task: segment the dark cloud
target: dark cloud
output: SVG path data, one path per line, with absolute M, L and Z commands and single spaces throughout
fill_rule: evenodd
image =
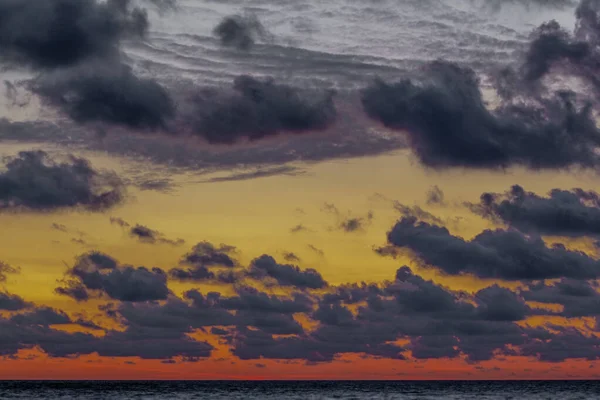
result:
M 373 212 L 368 212 L 365 217 L 351 217 L 344 220 L 340 223 L 339 228 L 344 231 L 348 233 L 364 230 L 365 226 L 371 222 L 374 217 Z
M 53 223 L 51 226 L 52 229 L 62 232 L 68 232 L 68 228 L 63 224 Z
M 185 119 L 191 121 L 191 128 L 194 133 L 204 137 L 209 143 L 232 144 L 242 139 L 256 140 L 286 132 L 295 134 L 324 130 L 334 123 L 337 114 L 333 99 L 334 94 L 330 92 L 303 91 L 284 84 L 275 83 L 272 79 L 260 80 L 250 76 L 240 76 L 235 79 L 232 92 L 217 91 L 208 89 L 198 93 L 189 100 L 192 111 Z
M 130 224 L 128 222 L 121 218 L 117 217 L 110 217 L 110 223 L 113 224 L 117 225 L 124 228 L 129 227 L 130 227 Z
M 348 308 L 338 303 L 328 304 L 329 303 L 319 304 L 319 307 L 312 316 L 316 320 L 325 325 L 338 326 L 351 326 L 355 324 L 354 316 Z
M 0 46 L 4 60 L 43 69 L 42 73 L 28 84 L 30 90 L 40 96 L 47 103 L 61 110 L 77 123 L 99 122 L 120 125 L 137 130 L 166 128 L 166 121 L 175 115 L 175 106 L 170 96 L 162 86 L 150 79 L 137 77 L 121 59 L 120 44 L 123 39 L 144 37 L 148 30 L 149 26 L 146 10 L 132 5 L 133 0 L 50 0 L 42 2 L 31 0 L 20 1 L 4 0 L 0 2 Z M 170 3 L 160 0 L 152 2 L 156 5 L 166 5 Z
M 518 91 L 520 85 L 529 86 L 528 89 L 539 89 L 539 83 L 541 79 L 555 72 L 561 75 L 581 77 L 595 92 L 597 97 L 600 93 L 600 81 L 597 77 L 598 66 L 600 61 L 600 53 L 598 49 L 600 29 L 598 23 L 600 8 L 596 0 L 580 0 L 575 12 L 576 26 L 574 33 L 568 32 L 557 21 L 553 20 L 540 25 L 532 34 L 530 43 L 523 57 L 521 65 L 515 70 L 509 68 L 503 71 L 500 78 L 503 88 L 508 90 L 507 94 Z
M 427 199 L 426 201 L 428 205 L 446 205 L 444 193 L 437 185 L 435 185 L 427 192 L 426 197 L 427 195 Z
M 214 28 L 213 33 L 220 41 L 223 46 L 232 47 L 242 50 L 247 50 L 252 47 L 257 39 L 262 39 L 268 37 L 266 30 L 257 18 L 252 16 L 244 16 L 235 15 L 226 17 Z
M 520 65 L 503 69 L 497 78 L 500 95 L 507 99 L 516 94 L 525 92 L 529 94 L 543 94 L 545 90 L 542 79 L 549 76 L 562 78 L 577 77 L 581 79 L 585 86 L 583 90 L 585 94 L 596 98 L 596 102 L 600 97 L 600 80 L 597 76 L 600 63 L 600 52 L 598 46 L 600 42 L 600 27 L 598 23 L 600 12 L 599 3 L 595 0 L 580 0 L 575 11 L 576 25 L 573 33 L 566 30 L 555 20 L 544 23 L 532 33 L 529 45 L 522 58 Z
M 296 233 L 308 231 L 310 230 L 304 226 L 305 225 L 299 224 L 290 229 L 290 232 L 292 233 Z
M 571 236 L 577 237 L 584 236 L 596 236 L 600 234 L 600 197 L 597 193 L 580 189 L 566 190 L 555 189 L 551 190 L 547 197 L 540 196 L 532 192 L 527 192 L 522 186 L 515 185 L 505 193 L 483 193 L 478 204 L 467 203 L 468 207 L 477 214 L 496 222 L 503 223 L 527 233 L 538 233 L 544 235 Z
M 309 250 L 313 251 L 315 253 L 321 257 L 323 257 L 325 256 L 325 252 L 321 249 L 311 244 L 308 244 L 307 246 Z
M 591 49 L 588 43 L 577 41 L 555 21 L 551 21 L 543 24 L 534 31 L 533 38 L 526 55 L 522 68 L 522 72 L 526 81 L 535 82 L 547 74 L 554 63 L 563 60 L 569 60 L 577 64 L 583 61 L 590 54 Z
M 0 310 L 5 311 L 18 311 L 27 308 L 29 305 L 24 299 L 19 296 L 15 295 L 5 292 L 0 292 Z
M 231 269 L 238 266 L 238 261 L 233 257 L 237 251 L 236 247 L 223 244 L 216 246 L 206 241 L 197 244 L 181 259 L 181 264 L 188 267 L 180 267 L 174 268 L 169 271 L 170 276 L 175 279 L 185 281 L 207 281 L 211 280 L 223 283 L 232 283 L 237 282 L 240 278 L 240 273 L 229 271 L 213 271 L 212 268 L 226 268 Z
M 584 335 L 584 333 L 573 327 L 561 327 L 559 333 L 553 334 L 548 330 L 543 330 L 544 336 L 530 341 L 523 345 L 521 349 L 521 354 L 525 356 L 535 357 L 544 362 L 560 362 L 569 359 L 575 359 L 598 360 L 600 357 L 600 339 L 595 336 Z M 554 325 L 554 329 L 560 328 Z
M 189 338 L 183 333 L 167 329 L 160 329 L 154 326 L 146 326 L 134 323 L 135 319 L 123 321 L 125 325 L 125 330 L 107 330 L 104 336 L 99 337 L 84 333 L 69 333 L 50 326 L 80 322 L 71 320 L 64 312 L 47 308 L 41 308 L 14 315 L 10 319 L 0 318 L 0 355 L 15 355 L 21 349 L 27 349 L 38 348 L 51 357 L 73 357 L 96 353 L 100 356 L 113 357 L 140 357 L 144 359 L 168 359 L 179 356 L 199 358 L 210 356 L 212 348 L 209 344 Z M 127 308 L 128 303 L 123 303 L 123 311 Z
M 46 307 L 41 307 L 24 313 L 15 315 L 11 317 L 11 321 L 19 325 L 38 325 L 42 326 L 59 325 L 69 324 L 73 323 L 70 317 L 65 313 L 61 311 Z
M 469 241 L 450 234 L 446 228 L 419 221 L 415 218 L 405 217 L 398 222 L 388 234 L 388 241 L 391 246 L 410 251 L 424 267 L 435 268 L 449 275 L 461 275 L 468 274 L 487 279 L 522 280 L 533 280 L 558 278 L 593 279 L 600 277 L 600 262 L 581 252 L 568 250 L 562 245 L 547 246 L 542 239 L 536 236 L 527 236 L 515 231 L 493 230 L 485 230 Z
M 119 125 L 139 130 L 148 129 L 167 129 L 167 123 L 175 114 L 175 106 L 169 94 L 161 85 L 150 79 L 137 77 L 127 65 L 116 63 L 94 63 L 58 71 L 42 75 L 32 85 L 32 90 L 50 104 L 62 110 L 77 123 L 102 122 Z
M 405 217 L 410 217 L 436 224 L 441 224 L 443 223 L 442 219 L 427 211 L 417 205 L 411 206 L 406 205 L 394 200 L 394 208 L 399 212 Z
M 294 253 L 292 252 L 284 252 L 283 257 L 285 261 L 292 262 L 297 262 L 301 261 L 300 257 Z
M 123 200 L 123 187 L 120 180 L 114 173 L 102 172 L 94 169 L 86 159 L 70 156 L 69 160 L 64 162 L 57 162 L 52 159 L 43 151 L 22 152 L 6 164 L 6 170 L 0 174 L 0 210 L 19 210 L 50 211 L 71 207 L 81 207 L 87 210 L 102 210 L 113 206 Z
M 20 268 L 16 267 L 14 267 L 6 262 L 0 261 L 0 283 L 4 283 L 7 279 L 7 274 L 16 274 L 20 272 Z
M 339 209 L 332 203 L 328 203 L 326 202 L 321 209 L 323 212 L 332 214 L 337 215 L 341 214 L 340 213 Z
M 598 341 L 585 336 L 579 329 L 553 326 L 534 328 L 520 324 L 535 313 L 524 301 L 552 302 L 565 305 L 565 316 L 593 315 L 593 302 L 599 295 L 594 286 L 586 286 L 579 281 L 562 281 L 551 286 L 539 283 L 517 292 L 494 285 L 472 294 L 452 290 L 416 275 L 406 266 L 396 271 L 395 280 L 369 284 L 353 284 L 327 288 L 326 292 L 295 292 L 284 295 L 275 295 L 244 285 L 235 286 L 233 295 L 211 292 L 204 294 L 197 290 L 186 291 L 181 299 L 171 294 L 163 298 L 139 302 L 124 301 L 113 297 L 117 302 L 99 308 L 122 327 L 118 330 L 105 329 L 81 319 L 75 320 L 59 310 L 28 305 L 28 309 L 8 318 L 0 318 L 0 355 L 14 355 L 21 349 L 39 348 L 51 357 L 63 357 L 97 353 L 102 356 L 169 360 L 179 355 L 192 361 L 211 355 L 213 347 L 188 335 L 200 330 L 218 336 L 221 342 L 228 345 L 234 355 L 244 360 L 273 359 L 328 363 L 344 353 L 405 360 L 409 355 L 416 359 L 455 358 L 464 357 L 471 362 L 490 360 L 496 356 L 527 355 L 547 362 L 573 358 L 599 359 Z M 107 275 L 121 268 L 115 260 L 100 253 L 91 253 L 81 257 L 75 269 Z M 103 336 L 58 331 L 51 326 L 74 323 L 105 331 Z M 299 315 L 311 322 L 304 327 L 296 320 Z M 86 277 L 86 286 L 96 282 Z M 400 339 L 408 341 L 405 345 L 397 344 Z M 567 306 L 578 301 L 578 307 Z
M 595 167 L 600 164 L 596 149 L 600 143 L 600 135 L 591 114 L 590 106 L 577 107 L 574 93 L 560 92 L 553 97 L 537 99 L 534 103 L 509 104 L 503 103 L 493 111 L 488 110 L 482 98 L 478 79 L 473 70 L 443 61 L 435 61 L 423 68 L 424 78 L 418 79 L 406 78 L 392 85 L 379 80 L 362 92 L 362 102 L 367 115 L 390 128 L 405 131 L 411 148 L 421 163 L 429 167 L 438 168 L 457 166 L 473 168 L 502 168 L 515 165 L 519 165 L 534 169 L 580 167 Z
M 205 266 L 200 265 L 190 268 L 174 268 L 169 271 L 169 274 L 173 279 L 183 281 L 203 281 L 214 280 L 216 277 L 215 273 L 211 271 Z
M 1 0 L 0 5 L 0 47 L 4 61 L 13 61 L 43 68 L 51 68 L 69 66 L 90 58 L 111 58 L 117 56 L 119 43 L 123 38 L 141 37 L 145 35 L 149 25 L 145 10 L 131 6 L 130 0 L 110 0 L 103 2 L 92 0 Z
M 68 279 L 63 286 L 56 289 L 56 293 L 69 296 L 79 301 L 84 301 L 93 296 L 106 296 L 112 299 L 130 302 L 139 302 L 166 299 L 170 292 L 167 286 L 167 274 L 159 268 L 150 269 L 143 267 L 121 266 L 111 257 L 96 251 L 79 256 L 76 262 L 67 272 Z
M 188 267 L 178 267 L 170 270 L 170 276 L 175 279 L 185 281 L 210 281 L 223 284 L 236 284 L 248 279 L 258 281 L 267 286 L 282 286 L 293 287 L 304 290 L 324 288 L 328 285 L 319 272 L 313 269 L 302 270 L 297 266 L 289 264 L 280 264 L 272 257 L 268 255 L 263 255 L 251 261 L 249 266 L 242 268 L 236 260 L 230 257 L 230 253 L 234 253 L 234 246 L 221 245 L 219 249 L 207 242 L 201 242 L 189 253 L 183 258 L 181 264 Z M 290 258 L 288 253 L 286 260 Z
M 327 283 L 318 271 L 311 269 L 302 270 L 298 267 L 293 265 L 278 264 L 273 257 L 266 255 L 262 255 L 251 262 L 249 273 L 250 276 L 256 279 L 274 279 L 279 285 L 295 287 L 302 289 L 317 289 L 326 287 Z
M 171 297 L 165 304 L 149 303 L 121 305 L 117 311 L 128 325 L 143 329 L 151 328 L 180 333 L 211 327 L 211 331 L 216 334 L 227 337 L 230 331 L 218 327 L 252 327 L 275 334 L 298 334 L 303 331 L 300 325 L 293 319 L 293 314 L 306 312 L 310 310 L 312 303 L 305 295 L 295 294 L 292 298 L 269 295 L 249 287 L 238 287 L 236 296 L 226 297 L 218 293 L 212 292 L 205 295 L 196 290 L 192 290 L 185 293 L 185 301 Z
M 494 285 L 478 291 L 474 296 L 478 307 L 478 313 L 481 318 L 488 321 L 519 321 L 524 320 L 527 316 L 531 314 L 531 310 L 524 300 L 512 291 L 508 289 Z
M 325 203 L 321 209 L 322 212 L 335 216 L 338 221 L 337 228 L 348 233 L 350 233 L 364 230 L 367 224 L 371 223 L 374 217 L 373 212 L 369 211 L 364 217 L 352 216 L 350 212 L 345 215 L 332 203 Z
M 455 292 L 414 275 L 406 266 L 397 272 L 397 280 L 376 285 L 354 285 L 337 288 L 335 292 L 324 296 L 317 310 L 310 316 L 321 324 L 312 331 L 292 337 L 277 338 L 267 332 L 238 329 L 237 335 L 232 339 L 233 353 L 243 359 L 300 359 L 312 362 L 327 362 L 344 353 L 360 353 L 378 357 L 401 359 L 406 358 L 406 351 L 410 350 L 414 358 L 453 358 L 464 354 L 473 362 L 492 359 L 496 353 L 510 353 L 510 347 L 528 342 L 527 329 L 519 327 L 516 322 L 524 319 L 529 311 L 523 300 L 514 293 L 496 286 L 480 291 L 472 297 L 465 293 Z M 410 344 L 405 347 L 393 344 L 399 337 L 410 338 Z M 355 313 L 351 312 L 347 304 L 360 304 Z
M 236 289 L 237 296 L 228 298 L 219 298 L 219 305 L 228 310 L 260 312 L 271 312 L 285 314 L 306 313 L 312 310 L 312 301 L 306 295 L 297 293 L 291 298 L 284 298 L 273 295 L 269 295 L 254 288 L 247 286 L 243 286 Z
M 558 304 L 564 308 L 555 314 L 568 317 L 600 316 L 600 295 L 598 285 L 594 283 L 569 279 L 562 279 L 552 284 L 548 284 L 541 282 L 529 285 L 527 289 L 522 291 L 521 294 L 526 300 L 546 304 Z
M 237 265 L 237 261 L 233 256 L 237 251 L 234 246 L 223 244 L 216 246 L 206 241 L 196 244 L 191 251 L 184 256 L 182 263 L 197 266 L 217 266 L 233 268 Z
M 167 178 L 159 178 L 157 179 L 145 179 L 135 182 L 135 186 L 139 189 L 143 191 L 154 191 L 164 193 L 172 193 L 177 186 L 171 179 Z
M 201 182 L 204 183 L 214 183 L 223 182 L 242 181 L 261 178 L 284 175 L 285 176 L 296 176 L 301 175 L 305 172 L 295 167 L 285 166 L 275 167 L 263 169 L 263 168 L 250 172 L 244 172 L 232 174 L 228 176 L 211 178 Z
M 79 302 L 86 301 L 90 299 L 90 294 L 84 285 L 76 281 L 72 280 L 66 280 L 59 282 L 64 285 L 56 288 L 55 289 L 55 293 L 59 295 L 67 296 Z
M 354 232 L 362 229 L 363 227 L 363 223 L 361 218 L 349 218 L 341 223 L 340 225 L 340 229 L 344 230 L 346 232 Z
M 128 234 L 142 243 L 151 244 L 165 244 L 175 246 L 179 246 L 185 244 L 184 239 L 178 239 L 174 240 L 166 238 L 164 234 L 160 232 L 139 224 L 132 225 L 123 219 L 116 217 L 110 217 L 110 223 L 118 226 L 127 230 Z
M 154 244 L 166 244 L 176 246 L 182 245 L 186 242 L 182 239 L 173 240 L 165 238 L 162 233 L 142 225 L 137 224 L 129 229 L 129 234 L 143 243 Z

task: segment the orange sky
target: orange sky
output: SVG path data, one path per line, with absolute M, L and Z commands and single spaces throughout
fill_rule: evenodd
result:
M 405 152 L 390 155 L 302 166 L 308 173 L 297 177 L 275 177 L 237 182 L 198 184 L 193 174 L 185 173 L 173 176 L 179 186 L 171 193 L 143 192 L 130 189 L 128 200 L 124 204 L 104 213 L 73 212 L 14 214 L 0 214 L 3 237 L 2 260 L 22 269 L 19 275 L 9 275 L 5 289 L 39 305 L 55 307 L 74 315 L 82 312 L 97 322 L 112 324 L 96 308 L 107 300 L 96 300 L 79 303 L 53 292 L 76 256 L 90 250 L 103 251 L 125 264 L 155 266 L 168 270 L 196 243 L 204 241 L 236 245 L 240 262 L 245 263 L 264 253 L 280 258 L 285 250 L 298 254 L 301 268 L 315 268 L 333 285 L 363 281 L 378 282 L 392 279 L 399 265 L 407 264 L 423 277 L 457 290 L 475 291 L 495 283 L 468 277 L 446 277 L 432 270 L 422 270 L 409 258 L 398 260 L 378 256 L 372 249 L 385 243 L 385 235 L 398 216 L 390 200 L 412 205 L 421 205 L 446 220 L 453 233 L 469 238 L 491 225 L 460 206 L 463 201 L 475 201 L 482 191 L 503 191 L 516 181 L 536 193 L 544 193 L 554 187 L 580 187 L 600 189 L 595 177 L 584 174 L 541 173 L 513 170 L 504 173 L 450 172 L 442 176 L 414 164 Z M 21 351 L 16 358 L 4 358 L 0 363 L 0 377 L 6 379 L 537 379 L 597 378 L 597 363 L 583 360 L 547 363 L 524 357 L 509 357 L 478 363 L 468 363 L 461 359 L 413 360 L 397 361 L 347 354 L 335 361 L 310 365 L 303 361 L 251 360 L 241 362 L 213 337 L 210 341 L 219 347 L 209 359 L 188 362 L 175 358 L 175 363 L 130 358 L 83 356 L 74 359 L 50 358 L 35 350 Z M 181 246 L 151 245 L 137 242 L 121 228 L 109 222 L 111 216 L 146 225 L 170 238 L 183 238 L 187 243 Z M 341 232 L 336 227 L 340 217 L 323 212 L 324 203 L 334 204 L 344 216 L 365 216 L 370 210 L 375 217 L 363 230 L 353 233 Z M 100 154 L 82 153 L 96 165 L 126 174 L 132 162 Z M 234 293 L 225 286 L 170 282 L 169 286 L 177 296 L 192 288 L 199 288 L 205 293 L 214 289 L 229 294 Z M 448 206 L 425 206 L 425 192 L 436 184 L 445 192 Z M 9 155 L 29 146 L 16 145 L 3 147 L 3 153 Z M 289 230 L 300 223 L 310 229 L 305 232 L 293 234 Z M 53 222 L 67 226 L 67 233 L 51 229 Z M 551 322 L 547 316 L 530 321 L 537 325 Z M 323 250 L 323 257 L 308 248 L 309 244 Z M 559 324 L 585 326 L 575 321 L 563 320 Z M 518 287 L 515 283 L 497 282 L 506 287 Z M 81 237 L 86 244 L 75 243 L 71 239 Z M 572 245 L 585 249 L 585 244 L 571 241 Z M 382 173 L 392 168 L 402 173 Z

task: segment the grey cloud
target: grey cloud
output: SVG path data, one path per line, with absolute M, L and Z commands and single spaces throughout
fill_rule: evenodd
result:
M 64 208 L 81 207 L 89 211 L 101 210 L 111 207 L 123 200 L 124 196 L 122 181 L 113 173 L 95 170 L 86 159 L 70 156 L 69 160 L 64 162 L 58 162 L 52 159 L 43 151 L 20 152 L 18 157 L 10 159 L 6 166 L 6 170 L 0 174 L 0 210 L 20 210 L 51 211 Z
M 470 241 L 451 235 L 446 228 L 419 221 L 415 218 L 405 217 L 398 222 L 388 234 L 388 240 L 390 245 L 400 249 L 410 250 L 424 267 L 435 268 L 449 275 L 459 275 L 470 274 L 480 278 L 512 280 L 535 280 L 568 277 L 578 279 L 592 279 L 600 277 L 600 263 L 582 252 L 572 251 L 561 245 L 547 246 L 540 237 L 529 237 L 515 231 L 493 230 L 483 231 Z
M 444 205 L 445 203 L 445 196 L 443 191 L 436 185 L 434 185 L 427 193 L 427 199 L 426 201 L 428 205 Z
M 232 91 L 217 91 L 208 89 L 197 93 L 187 100 L 192 111 L 182 117 L 193 133 L 201 136 L 210 143 L 233 144 L 242 139 L 256 140 L 286 132 L 295 134 L 324 130 L 333 124 L 337 113 L 333 100 L 334 93 L 305 91 L 283 84 L 275 83 L 272 79 L 262 80 L 249 76 L 240 76 L 235 79 Z
M 343 354 L 352 353 L 394 359 L 406 359 L 410 353 L 415 359 L 454 358 L 465 356 L 472 363 L 491 359 L 496 355 L 528 355 L 547 362 L 582 357 L 592 360 L 599 358 L 596 341 L 586 338 L 579 330 L 552 326 L 534 328 L 517 324 L 536 312 L 526 305 L 534 291 L 546 298 L 556 298 L 555 287 L 541 285 L 516 292 L 494 285 L 472 294 L 455 291 L 417 276 L 406 266 L 396 271 L 395 280 L 371 284 L 353 284 L 330 288 L 325 292 L 298 292 L 287 295 L 273 295 L 245 285 L 236 286 L 234 295 L 227 296 L 214 292 L 204 293 L 190 289 L 181 299 L 171 294 L 160 301 L 129 302 L 124 300 L 100 308 L 124 327 L 122 331 L 107 330 L 105 336 L 97 337 L 85 334 L 60 332 L 49 327 L 54 324 L 77 323 L 60 311 L 47 309 L 31 310 L 0 321 L 0 354 L 14 354 L 20 349 L 38 347 L 53 357 L 61 357 L 97 353 L 102 356 L 165 359 L 181 356 L 194 360 L 209 356 L 213 349 L 209 344 L 192 339 L 187 335 L 197 330 L 209 331 L 231 347 L 232 353 L 244 360 L 271 359 L 328 362 Z M 82 261 L 95 265 L 82 265 L 80 269 L 100 270 L 108 274 L 121 267 L 111 258 L 98 253 L 82 257 Z M 580 283 L 566 282 L 560 289 L 560 296 L 590 298 L 599 296 L 593 287 L 586 288 Z M 318 324 L 310 328 L 303 328 L 295 318 L 300 313 Z M 409 339 L 404 347 L 393 343 L 401 339 Z
M 309 244 L 307 245 L 308 249 L 309 249 L 318 255 L 318 256 L 323 257 L 325 256 L 325 252 L 321 249 L 311 244 Z
M 290 229 L 290 232 L 293 233 L 298 233 L 308 231 L 309 229 L 304 226 L 305 225 L 299 224 Z
M 182 239 L 173 240 L 165 238 L 162 233 L 142 225 L 137 224 L 129 229 L 129 235 L 139 240 L 140 242 L 152 244 L 166 244 L 175 246 L 179 246 L 184 244 L 186 242 Z
M 362 92 L 362 103 L 367 114 L 387 127 L 406 132 L 410 147 L 423 165 L 434 168 L 455 167 L 480 168 L 503 168 L 518 165 L 534 169 L 553 169 L 574 167 L 595 168 L 600 164 L 596 150 L 600 142 L 600 135 L 591 114 L 590 106 L 577 107 L 575 94 L 560 91 L 553 97 L 536 99 L 532 104 L 502 104 L 493 111 L 488 110 L 482 98 L 478 79 L 473 70 L 443 61 L 436 61 L 426 66 L 423 78 L 406 78 L 392 85 L 379 80 Z
M 237 251 L 234 246 L 223 244 L 216 246 L 206 241 L 203 241 L 195 245 L 190 252 L 186 254 L 182 260 L 183 263 L 192 265 L 209 266 L 219 266 L 232 268 L 237 265 L 237 260 L 233 256 Z
M 121 227 L 130 227 L 130 225 L 128 222 L 121 218 L 117 217 L 110 217 L 110 223 L 113 224 L 117 225 Z
M 41 75 L 32 85 L 33 91 L 39 95 L 48 103 L 62 110 L 77 123 L 104 122 L 141 130 L 167 129 L 167 123 L 175 114 L 175 106 L 168 92 L 161 85 L 150 79 L 137 77 L 129 66 L 119 63 L 107 64 L 96 62 Z
M 235 173 L 228 176 L 211 178 L 201 182 L 204 183 L 212 183 L 225 182 L 242 181 L 261 178 L 284 175 L 285 176 L 297 176 L 302 174 L 305 172 L 295 167 L 285 166 L 280 166 L 282 167 L 261 168 L 254 171 Z
M 600 294 L 598 291 L 598 285 L 590 282 L 567 279 L 563 279 L 552 284 L 548 284 L 541 282 L 529 285 L 527 289 L 522 291 L 521 294 L 527 301 L 549 304 L 557 304 L 562 306 L 563 310 L 556 313 L 556 314 L 568 317 L 600 316 Z M 553 312 L 548 313 L 553 315 Z
M 283 286 L 290 286 L 299 288 L 314 289 L 322 288 L 327 286 L 327 282 L 323 278 L 319 272 L 313 269 L 302 270 L 298 267 L 293 265 L 278 264 L 273 257 L 266 255 L 262 255 L 251 262 L 249 273 L 250 276 L 256 279 L 261 279 L 269 278 L 273 279 L 279 284 Z
M 596 236 L 600 234 L 600 197 L 597 193 L 580 189 L 566 190 L 554 189 L 549 192 L 547 196 L 540 196 L 532 192 L 527 192 L 522 186 L 516 185 L 504 193 L 483 193 L 478 204 L 467 203 L 468 207 L 477 214 L 494 221 L 503 223 L 527 233 L 538 233 L 544 235 L 554 235 L 580 237 L 585 236 Z
M 82 255 L 78 258 L 74 266 L 67 271 L 68 279 L 63 286 L 56 289 L 56 293 L 70 296 L 80 301 L 85 301 L 93 295 L 104 295 L 112 299 L 130 302 L 140 302 L 154 300 L 165 300 L 171 292 L 167 287 L 167 274 L 159 268 L 150 269 L 143 267 L 121 266 L 112 258 L 101 253 L 93 252 Z
M 283 257 L 285 261 L 292 262 L 297 262 L 301 261 L 300 257 L 294 253 L 292 252 L 284 252 Z
M 7 274 L 16 274 L 20 272 L 20 268 L 16 267 L 13 266 L 5 262 L 1 261 L 0 262 L 0 283 L 6 282 L 7 278 Z
M 220 41 L 223 46 L 232 47 L 242 50 L 247 50 L 252 47 L 257 39 L 265 38 L 268 36 L 266 30 L 257 18 L 252 16 L 246 16 L 235 15 L 226 17 L 214 28 L 213 33 Z
M 0 47 L 5 60 L 28 64 L 36 67 L 49 68 L 69 66 L 90 58 L 114 58 L 118 52 L 119 43 L 123 38 L 143 37 L 148 29 L 148 21 L 145 11 L 139 8 L 131 7 L 130 0 L 110 0 L 103 2 L 92 0 L 49 0 L 45 1 L 27 0 L 2 0 L 0 4 Z
M 7 311 L 18 311 L 29 307 L 29 303 L 27 303 L 24 299 L 19 296 L 11 294 L 7 292 L 0 292 L 0 310 Z
M 46 307 L 39 307 L 25 313 L 17 314 L 10 318 L 11 321 L 19 325 L 38 325 L 42 326 L 59 325 L 70 324 L 73 322 L 67 314 L 61 311 Z

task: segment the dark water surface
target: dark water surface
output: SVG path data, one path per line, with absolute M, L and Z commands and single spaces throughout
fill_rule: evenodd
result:
M 121 382 L 108 381 L 78 382 L 56 381 L 49 382 L 29 381 L 0 381 L 0 399 L 207 399 L 271 399 L 275 400 L 300 399 L 467 399 L 489 400 L 494 399 L 560 399 L 564 400 L 579 399 L 600 399 L 600 381 L 507 381 L 401 382 L 277 382 L 219 381 L 215 382 L 167 381 Z

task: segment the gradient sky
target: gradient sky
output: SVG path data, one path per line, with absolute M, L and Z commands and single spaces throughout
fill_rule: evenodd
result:
M 361 6 L 337 0 L 329 23 L 317 16 L 324 10 L 311 6 L 299 11 L 276 5 L 248 10 L 237 4 L 222 6 L 203 0 L 130 2 L 123 7 L 92 0 L 21 1 L 19 6 L 0 0 L 0 10 L 9 22 L 0 21 L 0 60 L 6 67 L 0 131 L 0 221 L 0 379 L 555 379 L 600 377 L 600 310 L 598 237 L 600 233 L 600 130 L 595 126 L 598 89 L 594 74 L 600 54 L 600 31 L 589 22 L 600 15 L 600 1 L 558 2 L 553 7 L 524 0 L 500 7 L 437 1 L 430 11 L 414 4 L 373 3 L 363 24 L 356 16 Z M 405 32 L 410 43 L 387 44 L 386 23 L 395 42 Z M 537 23 L 507 22 L 518 14 L 529 14 Z M 33 17 L 43 29 L 33 38 L 27 22 Z M 556 87 L 576 91 L 576 99 L 554 94 Z M 387 13 L 412 26 L 402 28 L 382 17 Z M 563 26 L 535 27 L 555 17 Z M 363 35 L 349 33 L 349 22 Z M 226 31 L 212 30 L 220 22 Z

